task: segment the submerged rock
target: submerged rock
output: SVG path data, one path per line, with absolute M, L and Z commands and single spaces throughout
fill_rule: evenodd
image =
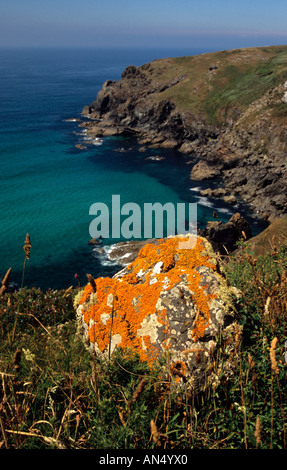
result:
M 88 243 L 90 245 L 98 245 L 100 243 L 98 239 L 96 238 L 91 238 Z
M 127 348 L 139 354 L 140 359 L 148 362 L 151 368 L 159 364 L 161 360 L 165 359 L 164 369 L 175 373 L 175 384 L 187 386 L 191 392 L 197 394 L 210 385 L 214 386 L 220 381 L 215 359 L 219 338 L 223 339 L 228 344 L 225 364 L 220 364 L 224 369 L 225 380 L 232 376 L 232 369 L 237 341 L 241 330 L 235 319 L 235 310 L 232 297 L 233 291 L 226 282 L 220 263 L 206 238 L 191 236 L 178 236 L 157 240 L 151 244 L 145 244 L 134 261 L 112 278 L 99 278 L 95 280 L 96 289 L 89 283 L 75 301 L 79 322 L 83 329 L 83 335 L 91 350 L 104 359 L 108 359 L 117 347 Z
M 126 266 L 135 260 L 141 248 L 147 244 L 155 241 L 155 239 L 149 239 L 145 240 L 136 241 L 132 240 L 129 241 L 116 243 L 115 245 L 112 245 L 111 249 L 108 254 L 108 259 L 111 261 L 117 261 L 118 265 Z

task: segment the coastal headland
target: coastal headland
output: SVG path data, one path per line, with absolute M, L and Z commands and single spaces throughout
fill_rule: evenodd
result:
M 191 156 L 186 171 L 190 173 L 190 179 L 195 181 L 216 179 L 221 181 L 221 197 L 233 204 L 238 198 L 251 205 L 257 214 L 270 222 L 287 214 L 287 45 L 223 51 L 192 56 L 156 60 L 138 67 L 131 65 L 124 70 L 119 81 L 106 80 L 93 103 L 84 107 L 82 114 L 87 120 L 80 125 L 87 129 L 87 134 L 93 138 L 114 135 L 136 136 L 141 146 L 172 148 Z

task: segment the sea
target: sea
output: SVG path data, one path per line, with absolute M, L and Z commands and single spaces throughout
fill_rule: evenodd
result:
M 107 257 L 115 243 L 126 240 L 122 236 L 102 238 L 97 246 L 90 245 L 90 225 L 95 216 L 90 214 L 90 207 L 96 203 L 103 203 L 112 211 L 112 195 L 118 195 L 122 204 L 132 202 L 142 207 L 146 203 L 197 204 L 197 222 L 199 228 L 203 228 L 216 210 L 220 220 L 227 221 L 238 210 L 249 220 L 254 236 L 266 226 L 242 203 L 234 207 L 219 201 L 200 196 L 200 190 L 211 185 L 206 182 L 192 182 L 189 176 L 195 156 L 187 156 L 173 150 L 142 148 L 134 138 L 120 137 L 106 137 L 100 140 L 89 140 L 81 123 L 84 119 L 81 114 L 84 106 L 92 102 L 106 80 L 119 80 L 124 69 L 129 65 L 139 66 L 159 58 L 192 55 L 211 51 L 205 50 L 185 49 L 45 49 L 31 48 L 27 49 L 0 49 L 0 199 L 1 203 L 0 226 L 0 278 L 11 268 L 11 282 L 16 288 L 22 285 L 43 289 L 63 289 L 87 283 L 86 274 L 90 273 L 95 277 L 112 275 L 119 270 L 119 265 Z M 24 264 L 24 247 L 27 232 L 31 240 L 31 254 Z M 214 187 L 221 182 L 213 182 Z

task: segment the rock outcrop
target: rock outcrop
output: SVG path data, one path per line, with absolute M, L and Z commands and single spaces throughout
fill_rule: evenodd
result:
M 191 178 L 196 180 L 220 178 L 232 198 L 240 198 L 254 205 L 254 210 L 272 220 L 287 213 L 287 125 L 286 85 L 287 71 L 286 63 L 287 47 L 253 48 L 205 54 L 197 56 L 158 60 L 140 67 L 130 66 L 124 71 L 120 81 L 106 81 L 94 102 L 84 108 L 83 115 L 90 119 L 81 125 L 86 127 L 89 136 L 127 135 L 136 136 L 141 144 L 156 147 L 173 148 L 190 155 L 199 157 L 191 171 Z
M 155 242 L 157 239 L 148 239 L 144 240 L 137 241 L 131 240 L 123 242 L 119 242 L 112 246 L 107 256 L 110 261 L 117 261 L 118 264 L 124 266 L 128 265 L 136 259 L 141 248 L 143 248 L 146 244 Z
M 235 250 L 237 246 L 237 242 L 241 240 L 245 241 L 250 239 L 252 235 L 249 223 L 238 213 L 235 213 L 228 222 L 224 223 L 218 220 L 214 221 L 210 221 L 207 223 L 207 227 L 203 230 L 201 234 L 208 239 L 212 246 L 215 251 L 223 255 L 229 254 Z
M 222 377 L 227 379 L 232 377 L 233 363 L 241 332 L 236 320 L 232 289 L 227 284 L 219 262 L 210 245 L 205 238 L 191 236 L 179 236 L 155 241 L 142 247 L 137 258 L 129 265 L 112 278 L 99 278 L 88 284 L 75 299 L 77 314 L 85 339 L 91 351 L 107 360 L 117 347 L 128 348 L 138 354 L 141 360 L 146 361 L 153 367 L 164 361 L 163 370 L 174 372 L 176 386 L 187 386 L 192 393 L 196 394 L 202 391 L 208 386 L 216 386 L 220 380 L 215 358 L 221 339 L 226 346 L 224 363 L 220 363 Z

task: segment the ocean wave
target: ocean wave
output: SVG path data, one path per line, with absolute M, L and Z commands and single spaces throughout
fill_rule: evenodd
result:
M 104 244 L 103 249 L 108 256 L 116 247 L 116 245 L 114 244 L 110 245 L 105 245 Z
M 230 215 L 234 214 L 233 213 L 233 211 L 229 210 L 231 209 L 225 208 L 215 208 L 215 209 L 218 213 L 222 213 Z
M 99 138 L 98 137 L 94 138 L 90 136 L 85 135 L 82 140 L 88 143 L 91 143 L 93 145 L 102 145 L 103 141 L 103 139 Z
M 103 140 L 99 138 L 96 138 L 92 140 L 92 144 L 95 145 L 101 145 L 103 144 Z
M 198 199 L 197 203 L 202 206 L 211 207 L 209 208 L 214 208 L 214 204 L 211 201 L 204 197 L 198 196 L 194 196 Z
M 104 258 L 102 258 L 99 260 L 102 266 L 117 266 L 120 264 L 116 261 L 114 261 Z
M 118 258 L 112 259 L 110 257 L 111 254 L 117 247 L 116 243 L 112 245 L 105 245 L 98 247 L 93 248 L 93 256 L 97 258 L 100 262 L 102 266 L 115 266 L 119 265 L 119 260 Z M 127 255 L 124 255 L 123 258 L 127 257 Z
M 106 246 L 97 247 L 93 248 L 92 253 L 94 257 L 98 259 L 102 266 L 116 266 L 119 264 L 117 260 L 113 260 L 109 258 L 109 254 L 115 249 L 108 245 L 104 245 Z

